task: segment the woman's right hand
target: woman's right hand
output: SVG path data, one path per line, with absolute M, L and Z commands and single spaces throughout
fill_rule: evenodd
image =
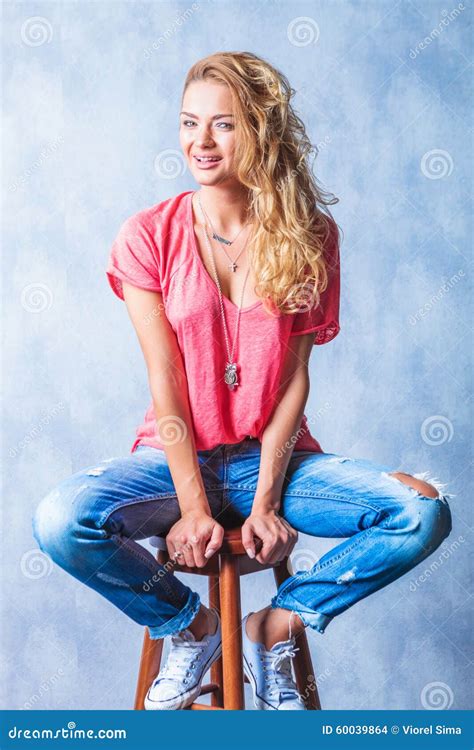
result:
M 176 560 L 178 564 L 184 564 L 188 567 L 204 567 L 211 556 L 221 547 L 224 535 L 224 529 L 211 515 L 202 512 L 186 512 L 173 526 L 166 537 L 166 542 L 170 559 Z M 181 553 L 178 557 L 177 553 Z

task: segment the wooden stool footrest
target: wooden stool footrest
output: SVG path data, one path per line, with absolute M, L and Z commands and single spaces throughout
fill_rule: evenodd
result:
M 207 683 L 209 684 L 202 685 L 201 688 L 199 695 L 203 695 L 215 692 L 219 690 L 219 685 L 218 685 L 214 683 Z

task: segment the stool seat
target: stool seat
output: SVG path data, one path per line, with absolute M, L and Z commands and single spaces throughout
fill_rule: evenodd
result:
M 274 564 L 264 564 L 249 558 L 241 540 L 241 527 L 225 530 L 223 542 L 220 548 L 202 568 L 187 567 L 175 560 L 170 562 L 165 537 L 155 536 L 149 539 L 150 544 L 157 549 L 157 562 L 168 569 L 166 574 L 187 573 L 208 577 L 209 606 L 215 608 L 220 612 L 222 632 L 222 656 L 211 666 L 211 683 L 201 685 L 200 695 L 211 694 L 211 706 L 195 702 L 187 709 L 194 710 L 241 710 L 245 708 L 244 695 L 244 682 L 248 681 L 244 675 L 242 650 L 240 578 L 245 575 L 257 573 L 269 568 L 273 569 L 275 581 L 278 587 L 293 574 L 290 558 L 286 557 L 281 562 Z M 309 711 L 321 709 L 317 686 L 305 631 L 297 637 L 298 650 L 293 660 L 296 683 Z M 151 639 L 147 626 L 145 630 L 135 697 L 135 709 L 143 711 L 145 695 L 159 671 L 164 639 Z M 262 540 L 255 540 L 256 551 L 261 550 Z

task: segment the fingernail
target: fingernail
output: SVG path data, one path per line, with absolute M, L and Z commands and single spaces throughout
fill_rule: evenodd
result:
M 210 548 L 212 549 L 210 549 L 204 553 L 204 557 L 208 558 L 211 557 L 214 552 L 214 549 Z
M 254 558 L 255 556 L 255 555 L 254 551 L 250 548 L 246 548 L 246 551 L 248 555 L 250 558 Z

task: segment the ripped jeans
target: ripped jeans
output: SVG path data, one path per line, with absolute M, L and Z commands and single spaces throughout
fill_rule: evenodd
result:
M 364 459 L 303 451 L 293 451 L 284 480 L 280 513 L 297 531 L 316 537 L 345 538 L 307 569 L 298 570 L 280 586 L 270 605 L 296 612 L 304 623 L 322 634 L 332 618 L 412 569 L 437 549 L 452 530 L 451 511 L 440 484 L 424 473 L 413 476 L 430 482 L 437 488 L 438 498 L 427 497 L 388 473 L 396 470 Z M 188 627 L 200 608 L 200 597 L 138 542 L 153 536 L 165 536 L 181 514 L 164 451 L 140 444 L 131 455 L 106 459 L 67 478 L 42 499 L 33 516 L 33 532 L 40 549 L 72 576 L 104 596 L 134 621 L 149 628 L 150 638 L 160 638 Z M 246 439 L 236 445 L 223 444 L 212 450 L 198 451 L 199 464 L 212 514 L 225 529 L 241 525 L 250 513 L 258 479 L 261 444 L 257 439 Z M 298 548 L 294 550 L 294 560 L 298 559 Z

